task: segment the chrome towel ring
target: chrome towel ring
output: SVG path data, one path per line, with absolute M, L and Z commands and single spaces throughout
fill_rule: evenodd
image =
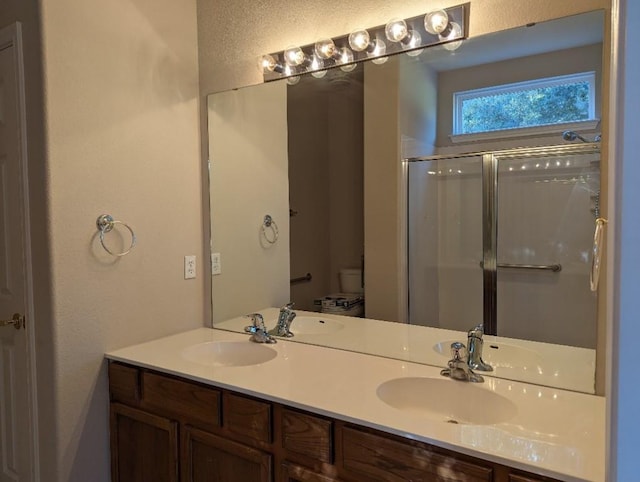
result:
M 134 247 L 136 243 L 136 236 L 132 228 L 125 223 L 114 219 L 110 214 L 102 214 L 97 218 L 96 223 L 99 233 L 100 241 L 103 248 L 110 254 L 117 257 L 123 256 L 129 253 Z M 131 243 L 128 249 L 122 252 L 118 253 L 111 251 L 104 243 L 105 234 L 113 230 L 116 224 L 119 224 L 125 227 L 131 234 Z
M 263 223 L 261 227 L 261 232 L 265 240 L 270 244 L 274 244 L 277 242 L 279 235 L 278 227 L 271 215 L 267 214 L 264 218 Z

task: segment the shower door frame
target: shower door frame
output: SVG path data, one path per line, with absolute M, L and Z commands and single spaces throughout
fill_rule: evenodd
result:
M 442 161 L 472 157 L 482 157 L 482 247 L 483 257 L 482 261 L 483 277 L 483 326 L 486 334 L 497 335 L 497 280 L 498 198 L 498 171 L 499 163 L 516 159 L 532 159 L 553 156 L 564 156 L 601 153 L 600 143 L 596 142 L 577 144 L 567 144 L 537 147 L 521 147 L 502 150 L 458 153 L 454 154 L 407 158 L 403 160 L 404 185 L 406 204 L 404 219 L 405 231 L 408 231 L 409 222 L 408 215 L 409 192 L 408 187 L 408 163 L 426 161 Z M 406 319 L 409 323 L 409 289 L 408 268 L 409 246 L 405 244 L 407 270 L 404 277 L 406 281 Z

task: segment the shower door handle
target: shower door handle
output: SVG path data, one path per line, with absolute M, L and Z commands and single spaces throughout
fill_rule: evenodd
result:
M 498 263 L 497 263 L 497 268 L 512 269 L 538 270 L 541 271 L 551 271 L 555 273 L 562 271 L 562 265 L 560 264 L 539 265 L 527 264 Z M 481 268 L 483 268 L 484 264 L 482 261 L 479 263 Z
M 590 288 L 592 292 L 596 292 L 598 288 L 600 275 L 603 237 L 604 227 L 608 222 L 605 218 L 598 217 L 595 222 L 596 225 L 594 235 L 592 251 L 592 255 L 590 277 Z

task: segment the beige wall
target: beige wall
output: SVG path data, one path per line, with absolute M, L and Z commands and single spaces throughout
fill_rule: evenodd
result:
M 198 118 L 198 84 L 195 0 L 181 2 L 141 0 L 63 0 L 43 3 L 42 20 L 44 46 L 46 109 L 49 242 L 51 253 L 52 317 L 37 320 L 41 326 L 50 324 L 53 333 L 49 343 L 53 349 L 52 376 L 38 387 L 54 386 L 48 405 L 54 408 L 55 429 L 43 434 L 43 451 L 52 450 L 56 471 L 43 467 L 45 481 L 109 481 L 108 396 L 103 352 L 203 325 L 204 296 L 202 274 L 195 280 L 183 280 L 183 255 L 196 254 L 203 274 L 203 255 Z M 106 254 L 96 238 L 95 218 L 104 211 L 131 225 L 138 237 L 138 246 L 128 255 L 118 260 Z M 113 233 L 108 240 L 117 244 L 118 237 Z
M 364 115 L 364 186 L 365 274 L 365 316 L 369 318 L 400 322 L 404 304 L 400 289 L 403 285 L 400 255 L 398 249 L 403 233 L 399 213 L 401 209 L 401 150 L 398 102 L 400 81 L 399 57 L 392 57 L 383 65 L 365 64 Z
M 222 321 L 273 306 L 281 306 L 289 301 L 289 212 L 287 133 L 287 84 L 282 82 L 261 85 L 257 88 L 230 91 L 210 96 L 208 101 L 211 174 L 211 217 L 212 235 L 211 250 L 221 254 L 221 275 L 212 276 L 213 322 Z M 261 228 L 266 214 L 271 215 L 278 228 L 278 239 L 271 245 L 266 239 L 275 240 L 274 233 L 268 227 L 263 235 Z

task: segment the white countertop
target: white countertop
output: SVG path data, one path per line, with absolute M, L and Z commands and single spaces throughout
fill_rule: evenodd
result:
M 439 368 L 409 362 L 281 340 L 276 344 L 267 346 L 278 352 L 276 357 L 259 365 L 228 367 L 214 366 L 187 360 L 182 352 L 195 345 L 220 341 L 237 341 L 250 344 L 248 335 L 206 328 L 203 328 L 107 353 L 107 358 L 148 368 L 247 394 L 425 442 L 462 453 L 535 473 L 569 481 L 604 481 L 605 463 L 605 398 L 489 377 L 481 384 L 469 384 L 448 380 L 463 387 L 492 391 L 512 401 L 517 407 L 515 415 L 505 422 L 488 425 L 452 424 L 440 420 L 395 409 L 378 398 L 376 392 L 379 385 L 389 380 L 402 377 L 423 377 L 447 380 L 439 375 Z M 469 396 L 468 403 L 473 404 L 473 398 Z
M 336 320 L 343 325 L 339 331 L 319 334 L 297 333 L 293 339 L 295 341 L 437 366 L 445 367 L 450 357 L 449 347 L 452 341 L 468 342 L 466 332 L 330 314 L 296 310 L 297 316 L 291 325 L 294 332 L 301 319 L 309 317 Z M 485 335 L 483 357 L 494 369 L 491 376 L 569 390 L 591 393 L 595 393 L 595 350 L 570 346 Z M 215 328 L 241 332 L 250 321 L 242 316 L 215 323 Z M 277 308 L 266 308 L 260 311 L 268 328 L 275 326 L 279 311 Z M 442 354 L 433 348 L 438 344 L 442 344 Z

